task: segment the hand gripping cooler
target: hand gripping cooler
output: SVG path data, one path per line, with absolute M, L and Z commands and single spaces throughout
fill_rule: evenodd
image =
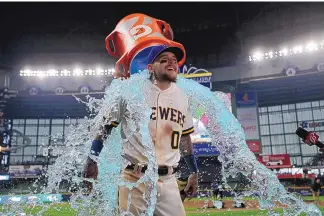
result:
M 152 47 L 160 45 L 165 45 L 177 47 L 183 50 L 184 55 L 181 61 L 179 61 L 179 66 L 185 63 L 186 57 L 185 50 L 182 44 L 173 41 L 173 32 L 169 24 L 164 21 L 153 18 L 144 14 L 136 13 L 135 14 L 131 14 L 122 19 L 117 25 L 113 32 L 106 37 L 105 42 L 108 53 L 112 56 L 118 58 L 115 68 L 117 77 L 123 77 L 127 78 L 131 75 L 145 69 L 148 63 L 146 58 Z

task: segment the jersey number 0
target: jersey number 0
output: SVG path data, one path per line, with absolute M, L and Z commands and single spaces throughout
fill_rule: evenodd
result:
M 171 148 L 175 150 L 179 148 L 180 137 L 180 133 L 177 131 L 173 131 L 171 138 Z

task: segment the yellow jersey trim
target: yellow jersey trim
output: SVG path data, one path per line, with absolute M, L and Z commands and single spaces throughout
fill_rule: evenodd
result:
M 115 121 L 112 121 L 111 124 L 111 126 L 116 127 L 120 124 L 119 123 Z
M 194 127 L 192 127 L 188 129 L 182 131 L 182 135 L 186 135 L 190 134 L 194 132 Z

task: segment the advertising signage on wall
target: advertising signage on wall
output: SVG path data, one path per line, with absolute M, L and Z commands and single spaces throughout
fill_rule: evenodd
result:
M 256 153 L 260 153 L 261 151 L 261 142 L 258 140 L 247 140 L 246 143 L 247 144 L 249 149 L 253 152 Z
M 24 195 L 10 196 L 4 195 L 6 196 L 0 196 L 0 203 L 1 205 L 6 204 L 11 204 L 20 203 L 18 204 L 24 203 L 29 204 L 37 202 L 45 203 L 60 202 L 62 201 L 62 195 L 60 194 L 37 194 L 33 195 Z
M 324 121 L 320 122 L 312 122 L 302 121 L 299 125 L 303 128 L 311 128 L 320 127 L 324 126 Z
M 183 66 L 179 68 L 180 74 L 186 78 L 195 80 L 196 81 L 202 85 L 209 88 L 211 87 L 211 79 L 212 73 L 211 73 L 204 69 L 200 69 L 192 66 L 190 67 L 186 66 L 188 65 L 183 65 Z
M 274 168 L 272 169 L 283 168 L 290 168 L 292 167 L 289 154 L 277 154 L 273 155 L 261 155 L 258 157 L 258 161 L 263 164 L 268 168 Z
M 241 125 L 244 131 L 246 139 L 246 142 L 250 150 L 255 153 L 261 153 L 261 145 L 259 127 L 258 115 L 257 104 L 257 96 L 256 92 L 237 92 L 236 95 L 237 117 L 237 118 Z
M 42 175 L 43 167 L 42 165 L 29 165 L 25 166 L 21 165 L 12 165 L 10 166 L 9 167 L 9 172 L 10 178 L 36 178 Z
M 257 105 L 257 96 L 256 92 L 249 91 L 247 92 L 237 92 L 236 95 L 236 104 L 237 108 L 243 108 L 252 107 L 256 107 Z
M 238 108 L 237 111 L 237 118 L 239 122 L 240 122 L 245 133 L 246 139 L 247 140 L 258 140 L 260 139 L 259 135 L 258 116 L 256 109 L 256 107 L 249 107 L 247 108 Z
M 201 143 L 194 143 L 193 145 L 194 155 L 197 156 L 212 156 L 219 155 L 220 153 L 215 146 L 213 146 L 211 142 L 203 142 Z

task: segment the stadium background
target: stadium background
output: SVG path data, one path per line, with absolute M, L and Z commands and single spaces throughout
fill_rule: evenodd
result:
M 46 5 L 56 11 L 60 11 L 61 15 L 44 10 L 35 5 L 27 6 L 26 12 L 15 9 L 21 21 L 3 23 L 7 30 L 7 34 L 1 35 L 0 70 L 0 77 L 2 88 L 3 133 L 4 132 L 3 146 L 15 147 L 24 145 L 24 140 L 30 139 L 31 144 L 10 153 L 2 152 L 1 173 L 1 192 L 27 192 L 31 182 L 38 177 L 43 169 L 53 164 L 60 150 L 43 150 L 55 145 L 63 149 L 64 136 L 70 124 L 79 124 L 88 113 L 85 106 L 77 101 L 72 94 L 84 99 L 87 94 L 97 98 L 102 97 L 104 89 L 109 85 L 112 79 L 111 73 L 115 62 L 105 51 L 104 38 L 112 31 L 118 20 L 137 9 L 142 12 L 169 22 L 174 30 L 176 40 L 182 43 L 186 48 L 188 56 L 186 64 L 188 68 L 192 66 L 205 69 L 211 73 L 211 89 L 231 94 L 233 113 L 237 114 L 237 95 L 248 92 L 256 96 L 258 119 L 256 126 L 261 150 L 255 154 L 273 155 L 280 154 L 289 154 L 291 169 L 277 169 L 278 173 L 287 174 L 288 187 L 296 183 L 296 178 L 307 179 L 305 173 L 319 175 L 324 171 L 322 164 L 322 156 L 315 147 L 309 147 L 302 143 L 295 134 L 296 127 L 302 126 L 324 136 L 323 52 L 324 36 L 320 21 L 323 19 L 322 6 L 316 3 L 311 4 L 267 3 L 240 4 L 240 9 L 231 10 L 234 3 L 221 3 L 226 6 L 210 8 L 207 3 L 193 6 L 200 8 L 193 12 L 185 9 L 178 3 L 173 4 L 178 13 L 167 15 L 152 11 L 149 4 L 128 6 L 111 3 L 109 17 L 99 5 L 95 9 L 85 4 L 73 15 L 69 14 L 71 7 L 61 7 L 56 4 Z M 207 187 L 214 178 L 220 179 L 219 172 L 211 171 L 215 166 L 220 167 L 216 154 L 199 156 L 199 165 L 206 175 L 202 175 L 200 180 Z M 59 71 L 58 76 L 40 77 L 32 76 L 27 70 L 45 70 L 54 69 Z M 80 68 L 84 75 L 80 71 L 69 74 L 61 71 L 68 70 L 73 71 L 76 67 Z M 54 141 L 47 136 L 56 135 L 62 133 L 62 137 Z M 224 10 L 228 11 L 228 17 L 214 12 Z M 277 57 L 269 54 L 270 50 L 274 52 L 278 50 Z M 267 56 L 253 51 L 268 52 Z M 7 18 L 6 12 L 0 15 Z M 100 70 L 101 76 L 95 73 Z M 13 176 L 8 177 L 10 170 Z M 299 46 L 305 48 L 301 52 Z M 95 71 L 92 76 L 90 69 Z M 160 3 L 154 3 L 157 8 Z M 87 14 L 87 21 L 83 18 Z

